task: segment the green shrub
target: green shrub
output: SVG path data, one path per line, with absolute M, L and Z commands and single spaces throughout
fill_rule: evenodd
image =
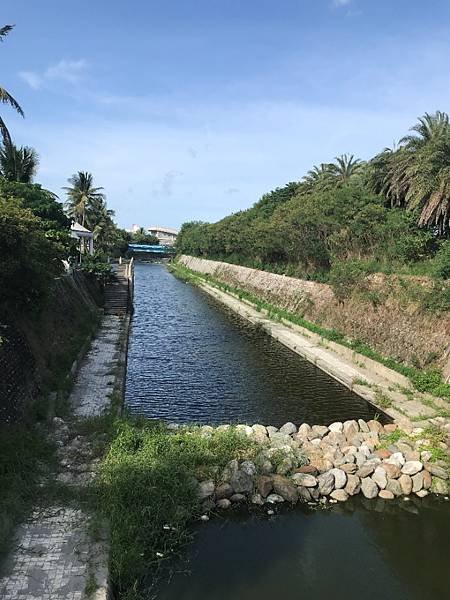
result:
M 143 576 L 154 576 L 161 562 L 171 557 L 190 537 L 188 526 L 193 517 L 199 514 L 200 508 L 195 477 L 201 472 L 205 478 L 216 477 L 217 468 L 222 469 L 232 458 L 253 457 L 255 445 L 249 439 L 232 428 L 205 436 L 197 429 L 184 429 L 171 433 L 164 425 L 149 421 L 122 421 L 117 424 L 116 435 L 102 464 L 100 476 L 99 507 L 110 523 L 110 564 L 113 583 L 121 598 L 128 599 L 141 597 L 137 591 L 144 586 Z
M 87 256 L 82 258 L 82 262 L 79 268 L 81 271 L 93 277 L 99 281 L 103 285 L 105 285 L 111 281 L 113 276 L 112 268 L 110 264 L 103 261 L 100 257 L 95 257 Z
M 63 266 L 62 259 L 67 258 L 65 245 L 61 243 L 46 231 L 43 221 L 29 209 L 24 209 L 18 200 L 0 198 L 0 288 L 1 292 L 0 312 L 9 312 L 21 309 L 34 310 L 40 309 L 55 277 L 63 272 Z
M 363 280 L 368 274 L 372 273 L 377 269 L 370 263 L 364 261 L 353 259 L 354 260 L 341 261 L 333 263 L 329 275 L 329 282 L 338 300 L 342 301 L 351 296 L 353 291 Z
M 445 240 L 447 241 L 442 242 L 434 260 L 435 264 L 435 271 L 437 276 L 446 279 L 450 279 L 450 240 Z

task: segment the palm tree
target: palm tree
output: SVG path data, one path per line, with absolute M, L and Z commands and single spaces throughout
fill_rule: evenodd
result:
M 419 135 L 410 134 L 404 137 L 400 140 L 400 144 L 407 149 L 414 151 L 418 150 L 427 144 L 438 141 L 439 139 L 446 138 L 449 132 L 449 116 L 445 113 L 437 110 L 436 113 L 432 115 L 427 113 L 422 117 L 418 117 L 418 123 L 409 130 L 418 134 Z
M 24 183 L 32 183 L 35 174 L 39 163 L 39 158 L 37 153 L 33 148 L 27 147 L 22 147 L 18 148 L 12 144 L 5 144 L 0 150 L 0 173 L 6 180 Z
M 358 159 L 354 159 L 354 155 L 343 154 L 335 158 L 336 163 L 332 164 L 332 173 L 335 178 L 339 183 L 343 184 L 347 184 L 362 167 L 362 162 Z
M 66 207 L 68 216 L 82 223 L 82 225 L 95 226 L 95 221 L 94 217 L 95 211 L 105 200 L 105 196 L 101 191 L 103 187 L 94 187 L 92 173 L 80 171 L 68 178 L 68 182 L 72 185 L 69 187 L 63 187 L 67 194 L 68 198 L 66 202 Z
M 333 179 L 333 165 L 330 163 L 322 163 L 318 166 L 316 165 L 303 177 L 302 182 L 305 186 L 308 192 L 314 189 L 322 191 L 328 189 L 332 185 Z
M 432 227 L 438 234 L 442 235 L 450 230 L 450 126 L 448 114 L 438 111 L 431 115 L 427 113 L 418 119 L 418 123 L 411 128 L 412 133 L 402 139 L 398 150 L 391 152 L 385 151 L 375 158 L 375 172 L 378 165 L 382 174 L 371 178 L 372 187 L 376 192 L 385 194 L 393 205 L 405 206 L 407 209 L 418 212 L 418 225 Z
M 0 86 L 0 101 L 4 104 L 10 105 L 19 114 L 23 117 L 24 115 L 23 111 L 20 105 L 8 91 L 4 88 Z M 0 115 L 0 131 L 2 135 L 3 141 L 5 146 L 12 143 L 10 135 L 5 123 Z M 0 28 L 0 41 L 4 41 L 4 39 L 10 32 L 14 27 L 10 25 L 6 25 Z

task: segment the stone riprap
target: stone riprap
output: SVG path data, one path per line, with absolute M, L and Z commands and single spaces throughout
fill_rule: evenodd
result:
M 236 425 L 237 430 L 256 442 L 257 449 L 254 460 L 232 461 L 214 479 L 198 479 L 198 492 L 204 511 L 216 508 L 226 509 L 236 504 L 246 501 L 256 505 L 305 502 L 310 503 L 342 502 L 357 494 L 361 494 L 367 499 L 381 498 L 387 501 L 412 494 L 422 498 L 431 493 L 447 495 L 449 491 L 449 474 L 447 461 L 434 459 L 430 447 L 439 448 L 448 455 L 450 448 L 447 442 L 428 439 L 426 431 L 420 428 L 412 429 L 408 432 L 401 431 L 395 424 L 382 425 L 377 420 L 335 422 L 328 426 L 302 424 L 298 427 L 288 422 L 280 428 L 260 425 Z M 223 425 L 216 428 L 205 426 L 200 428 L 203 435 L 208 436 L 231 426 Z

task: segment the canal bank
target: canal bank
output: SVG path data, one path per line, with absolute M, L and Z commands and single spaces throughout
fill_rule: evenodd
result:
M 193 282 L 200 286 L 204 291 L 246 319 L 257 325 L 281 343 L 313 364 L 383 412 L 387 414 L 400 426 L 409 430 L 415 427 L 436 426 L 450 434 L 450 413 L 448 400 L 417 391 L 407 377 L 375 360 L 352 349 L 335 342 L 315 331 L 321 329 L 312 324 L 308 329 L 295 323 L 295 316 L 288 313 L 277 313 L 276 308 L 259 301 L 258 297 L 250 295 L 242 289 L 235 289 L 210 275 L 211 270 L 208 264 L 221 265 L 226 264 L 182 256 L 179 261 L 181 269 L 175 264 L 173 268 L 182 277 L 193 277 Z
M 33 510 L 16 529 L 10 553 L 2 565 L 0 581 L 0 597 L 5 600 L 105 600 L 111 597 L 109 577 L 109 547 L 108 526 L 95 502 L 96 483 L 101 456 L 106 450 L 113 433 L 113 423 L 122 411 L 128 339 L 130 323 L 129 282 L 122 284 L 119 279 L 119 288 L 127 287 L 127 295 L 118 302 L 116 292 L 112 296 L 113 303 L 106 303 L 95 336 L 80 351 L 67 376 L 71 382 L 71 391 L 63 404 L 51 407 L 58 411 L 47 427 L 39 425 L 53 453 L 52 460 L 40 470 L 46 473 L 40 478 L 33 503 Z M 129 280 L 132 285 L 132 272 L 128 272 Z

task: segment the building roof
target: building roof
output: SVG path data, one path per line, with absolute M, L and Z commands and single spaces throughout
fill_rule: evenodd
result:
M 166 233 L 174 235 L 178 235 L 178 230 L 171 228 L 162 226 L 154 225 L 153 225 L 146 228 L 150 231 L 156 231 L 162 233 Z
M 78 222 L 73 222 L 71 225 L 71 230 L 75 232 L 86 233 L 93 233 Z

